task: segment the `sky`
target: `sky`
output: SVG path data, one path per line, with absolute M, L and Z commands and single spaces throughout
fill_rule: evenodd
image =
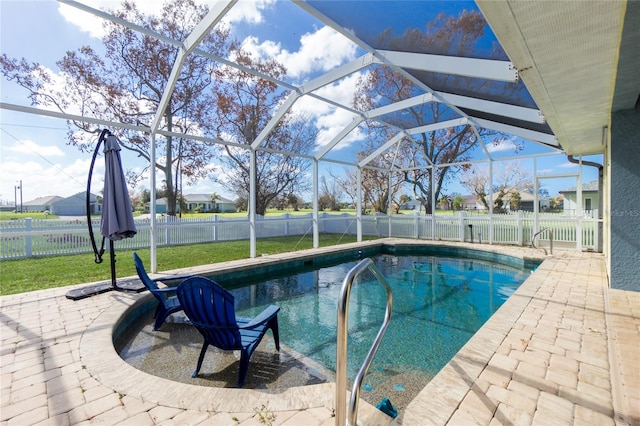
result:
M 92 155 L 66 144 L 66 123 L 62 120 L 0 109 L 0 204 L 20 203 L 20 184 L 24 202 L 40 197 L 55 195 L 66 197 L 84 191 Z M 348 62 L 363 54 L 356 46 L 288 1 L 257 0 L 239 2 L 225 20 L 235 38 L 241 41 L 245 48 L 262 57 L 274 57 L 286 66 L 291 83 L 303 83 L 328 70 Z M 76 50 L 83 45 L 100 46 L 102 33 L 101 19 L 53 0 L 0 0 L 0 52 L 14 58 L 25 58 L 31 62 L 37 62 L 50 69 L 54 74 L 59 72 L 56 63 L 68 51 Z M 296 103 L 295 108 L 318 117 L 318 145 L 322 146 L 350 122 L 352 115 L 319 102 L 305 101 Z M 535 159 L 538 174 L 577 174 L 578 168 L 560 155 Z M 357 74 L 320 89 L 323 95 L 331 99 L 349 101 L 357 80 Z M 30 107 L 26 91 L 1 77 L 0 82 L 0 101 Z M 183 188 L 184 194 L 215 193 L 233 200 L 235 195 L 226 191 L 209 179 L 203 179 L 193 186 Z M 551 195 L 576 184 L 573 178 L 540 180 Z M 146 165 L 130 152 L 122 151 L 124 168 L 142 171 Z M 102 188 L 103 163 L 100 156 L 93 173 L 92 192 L 97 194 Z M 498 157 L 515 155 L 511 144 L 507 141 L 496 145 L 490 144 L 489 149 Z M 119 2 L 108 0 L 81 0 L 85 4 L 98 9 L 119 7 Z M 137 1 L 140 10 L 150 13 L 157 9 L 160 1 Z M 321 163 L 320 174 L 343 173 L 344 167 Z M 583 182 L 596 179 L 595 168 L 584 168 Z M 446 193 L 468 193 L 455 182 L 450 182 Z M 533 169 L 533 159 L 517 160 L 519 167 Z M 363 136 L 355 131 L 344 146 Z M 527 148 L 526 153 L 543 152 L 538 147 Z M 148 180 L 144 180 L 136 189 L 148 188 Z M 336 156 L 348 155 L 340 152 Z

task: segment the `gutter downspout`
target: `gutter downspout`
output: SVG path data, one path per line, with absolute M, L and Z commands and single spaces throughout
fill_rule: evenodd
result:
M 598 229 L 596 250 L 599 254 L 603 252 L 603 225 L 602 221 L 603 217 L 603 201 L 604 196 L 603 191 L 603 172 L 604 166 L 598 163 L 584 160 L 580 161 L 571 155 L 567 155 L 567 160 L 572 163 L 585 165 L 595 167 L 598 169 L 598 218 L 597 229 Z

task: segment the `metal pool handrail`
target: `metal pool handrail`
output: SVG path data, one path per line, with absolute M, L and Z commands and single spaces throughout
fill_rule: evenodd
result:
M 343 282 L 338 303 L 337 332 L 336 377 L 336 426 L 357 426 L 357 415 L 360 387 L 390 322 L 392 306 L 392 294 L 391 289 L 387 281 L 371 259 L 367 258 L 362 260 L 348 272 Z M 354 381 L 350 400 L 348 413 L 346 413 L 347 363 L 348 313 L 348 309 L 351 287 L 356 277 L 366 270 L 370 270 L 380 283 L 385 287 L 387 299 L 384 321 Z
M 541 230 L 534 234 L 531 240 L 531 245 L 532 247 L 537 249 L 538 248 L 535 244 L 535 240 L 537 236 L 546 231 L 550 232 L 549 233 L 550 243 L 550 252 L 549 254 L 553 255 L 553 229 L 551 228 L 545 228 Z M 543 247 L 538 247 L 541 248 L 545 253 L 545 255 L 548 255 L 547 250 Z

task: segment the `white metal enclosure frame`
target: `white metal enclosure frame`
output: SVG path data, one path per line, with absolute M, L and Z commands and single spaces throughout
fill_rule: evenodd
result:
M 510 134 L 551 149 L 548 155 L 563 152 L 559 142 L 553 132 L 536 130 L 547 125 L 545 118 L 540 109 L 499 102 L 494 100 L 449 93 L 433 88 L 411 71 L 438 73 L 505 82 L 517 82 L 520 74 L 516 66 L 509 61 L 464 57 L 457 57 L 377 49 L 362 39 L 319 9 L 319 3 L 293 0 L 297 6 L 350 40 L 366 53 L 347 64 L 336 67 L 317 78 L 298 85 L 279 80 L 229 60 L 198 49 L 198 44 L 207 34 L 236 4 L 238 0 L 227 0 L 218 2 L 185 40 L 174 40 L 73 0 L 57 0 L 60 2 L 161 40 L 177 48 L 179 52 L 160 104 L 149 126 L 135 126 L 88 117 L 59 113 L 5 103 L 0 104 L 0 108 L 10 110 L 114 127 L 123 127 L 150 134 L 152 140 L 150 154 L 153 163 L 156 157 L 155 140 L 157 135 L 175 136 L 198 141 L 230 145 L 251 151 L 252 173 L 255 173 L 256 151 L 274 151 L 264 145 L 265 138 L 299 99 L 307 96 L 352 113 L 354 119 L 327 144 L 312 155 L 302 155 L 313 162 L 314 247 L 318 247 L 318 163 L 324 161 L 355 167 L 359 176 L 363 168 L 375 168 L 371 164 L 376 157 L 425 132 L 459 126 L 471 126 L 486 157 L 473 163 L 488 162 L 490 171 L 495 160 L 478 134 L 477 128 L 486 128 Z M 187 55 L 201 55 L 215 62 L 239 69 L 256 77 L 274 82 L 283 89 L 290 92 L 286 100 L 274 114 L 255 140 L 249 146 L 219 139 L 171 132 L 161 129 L 163 111 L 170 98 L 182 66 Z M 352 106 L 318 95 L 318 89 L 373 65 L 390 67 L 414 83 L 424 93 L 402 101 L 365 111 L 358 111 Z M 395 135 L 366 158 L 358 162 L 328 158 L 327 154 L 360 125 L 368 121 L 375 121 L 392 129 Z M 384 120 L 385 115 L 430 102 L 444 104 L 459 117 L 417 127 L 403 128 Z M 151 166 L 151 270 L 156 272 L 155 213 L 155 194 L 156 170 Z M 256 202 L 255 185 L 251 186 L 249 201 L 250 235 L 250 257 L 256 257 Z M 362 239 L 360 195 L 358 202 L 358 240 Z M 457 164 L 429 164 L 427 168 L 450 167 Z M 393 164 L 385 172 L 390 173 L 404 170 Z M 482 111 L 493 118 L 489 118 L 469 111 Z M 285 155 L 301 155 L 296 152 L 275 152 Z

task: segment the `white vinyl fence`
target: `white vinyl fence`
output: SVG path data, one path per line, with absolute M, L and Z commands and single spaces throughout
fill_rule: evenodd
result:
M 533 214 L 520 212 L 511 214 L 489 216 L 460 212 L 450 215 L 438 215 L 434 217 L 430 215 L 368 215 L 362 217 L 362 235 L 372 236 L 487 243 L 521 245 L 529 245 L 535 229 L 535 219 Z M 42 256 L 87 253 L 92 251 L 87 224 L 82 220 L 46 220 L 27 219 L 0 222 L 0 260 Z M 249 239 L 250 227 L 248 218 L 236 218 L 214 215 L 201 218 L 182 219 L 166 216 L 157 219 L 156 243 L 157 247 Z M 555 214 L 540 214 L 537 221 L 539 230 L 548 229 L 553 231 L 554 246 L 563 248 L 594 249 L 597 245 L 597 220 L 563 216 Z M 256 232 L 257 238 L 313 235 L 313 215 L 294 215 L 284 214 L 280 216 L 257 217 Z M 334 214 L 320 213 L 318 217 L 319 233 L 324 234 L 355 235 L 357 231 L 357 216 L 350 214 Z M 114 242 L 117 249 L 133 249 L 146 248 L 151 245 L 150 220 L 136 220 L 137 233 L 135 237 Z M 537 247 L 549 247 L 549 232 L 542 232 L 537 240 Z M 94 219 L 92 223 L 98 247 L 102 238 L 99 232 L 99 219 Z

